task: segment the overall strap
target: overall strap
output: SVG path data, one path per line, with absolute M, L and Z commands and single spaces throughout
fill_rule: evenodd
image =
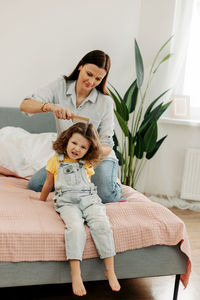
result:
M 80 168 L 82 168 L 85 162 L 85 161 L 81 159 L 78 161 Z
M 59 163 L 60 162 L 64 161 L 64 154 L 57 154 L 58 158 Z

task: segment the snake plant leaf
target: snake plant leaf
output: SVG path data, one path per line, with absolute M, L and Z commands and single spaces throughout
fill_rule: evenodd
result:
M 154 121 L 147 130 L 144 136 L 144 141 L 143 139 L 144 144 L 144 148 L 145 152 L 149 152 L 153 151 L 154 148 L 156 144 L 157 136 L 157 123 L 158 122 Z
M 123 110 L 121 106 L 121 103 L 117 96 L 108 88 L 109 91 L 115 103 L 116 108 L 117 112 L 121 115 L 123 115 Z
M 130 120 L 129 119 L 129 114 L 128 109 L 124 100 L 122 100 L 121 103 L 121 108 L 122 112 L 121 117 L 126 121 Z
M 129 135 L 129 131 L 127 123 L 115 109 L 114 111 L 116 116 L 119 124 L 124 134 L 124 135 L 128 137 Z
M 117 149 L 119 145 L 118 139 L 116 134 L 114 131 L 113 140 L 114 144 L 113 149 L 115 153 L 117 158 L 118 158 L 119 162 L 119 165 L 122 166 L 124 162 L 124 159 L 122 153 Z
M 170 52 L 169 54 L 164 57 L 160 62 L 156 68 L 154 69 L 153 73 L 155 74 L 158 69 L 162 63 L 168 60 L 172 55 Z
M 108 88 L 109 91 L 115 103 L 116 109 L 117 111 L 124 120 L 128 121 L 129 119 L 129 114 L 128 109 L 125 102 L 121 96 L 119 94 L 113 86 L 114 91 L 115 89 L 116 94 L 115 94 Z
M 124 100 L 128 109 L 129 114 L 133 112 L 134 111 L 136 106 L 138 93 L 138 89 L 136 79 L 130 86 L 126 92 L 124 96 Z
M 135 62 L 136 70 L 137 82 L 137 86 L 139 89 L 142 85 L 144 77 L 144 69 L 143 62 L 139 47 L 135 38 Z
M 116 149 L 119 145 L 119 143 L 115 130 L 114 133 L 113 137 L 114 147 L 112 148 L 116 147 Z
M 142 122 L 140 129 L 140 131 L 143 131 L 143 126 L 145 130 L 146 127 L 149 127 L 151 125 L 152 121 L 157 120 L 157 116 L 158 114 L 162 109 L 163 102 L 160 103 L 160 104 L 156 106 L 153 110 L 148 113 L 148 115 L 146 114 L 145 118 Z
M 145 120 L 151 111 L 156 102 L 163 96 L 165 95 L 163 94 L 165 94 L 171 89 L 168 89 L 160 95 L 153 101 L 151 102 L 146 111 L 144 115 L 144 118 Z
M 122 153 L 121 153 L 116 149 L 115 151 L 114 149 L 117 158 L 120 166 L 122 166 L 124 163 L 124 159 Z
M 167 102 L 167 103 L 163 105 L 163 103 L 161 109 L 158 111 L 157 112 L 155 115 L 155 119 L 158 120 L 161 116 L 167 109 L 172 102 L 173 101 L 171 101 Z
M 144 136 L 144 135 L 149 127 L 151 126 L 152 122 L 156 120 L 156 116 L 160 110 L 161 108 L 162 110 L 162 103 L 160 104 L 150 112 L 149 112 L 148 116 L 147 114 L 145 120 L 144 118 L 138 130 L 138 134 L 140 134 L 143 138 Z
M 142 137 L 139 135 L 137 135 L 137 140 L 134 152 L 134 154 L 138 159 L 142 159 L 144 151 L 144 145 Z
M 146 158 L 149 160 L 154 156 L 160 147 L 163 142 L 167 136 L 166 134 L 164 137 L 157 141 L 155 146 L 153 150 L 149 152 L 146 153 Z
M 123 99 L 119 93 L 113 85 L 109 82 L 109 84 L 113 89 L 118 97 L 118 98 L 120 101 L 120 103 Z M 110 91 L 109 87 L 108 90 Z
M 156 56 L 158 56 L 166 46 L 171 40 L 172 39 L 174 35 L 172 35 L 162 46 L 159 50 Z
M 158 121 L 158 120 L 165 111 L 169 106 L 171 103 L 171 101 L 163 105 L 163 103 L 161 103 L 150 112 L 149 113 L 143 121 L 140 126 L 138 132 L 142 136 L 146 130 L 146 128 L 150 126 L 154 120 Z
M 162 46 L 157 53 L 155 57 L 151 67 L 150 72 L 151 73 L 158 58 L 158 57 L 162 51 L 171 40 L 173 38 L 173 34 Z
M 136 138 L 135 140 L 131 133 L 129 130 L 128 144 L 128 154 L 131 155 L 131 151 L 133 146 L 134 146 Z
M 146 119 L 147 120 L 143 120 L 143 124 L 142 122 L 140 129 L 139 127 L 138 133 L 143 137 L 145 136 L 146 132 L 151 125 L 155 122 L 157 122 L 160 117 L 168 107 L 171 103 L 170 101 L 169 103 L 168 103 L 164 105 L 162 103 L 157 106 L 149 115 Z

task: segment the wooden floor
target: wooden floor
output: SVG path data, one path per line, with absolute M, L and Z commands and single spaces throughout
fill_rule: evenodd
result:
M 113 292 L 109 289 L 107 281 L 91 282 L 86 282 L 85 284 L 87 291 L 87 295 L 80 299 L 91 300 L 123 300 L 172 300 L 173 296 L 174 276 L 167 276 L 167 277 L 139 279 L 119 280 L 122 288 L 120 292 L 116 293 Z M 185 290 L 180 283 L 178 300 L 200 300 L 200 212 L 196 212 L 188 210 L 181 210 L 173 208 L 172 211 L 185 222 L 187 229 L 192 251 L 192 272 L 188 286 Z M 4 291 L 5 299 L 44 300 L 59 300 L 64 299 L 69 300 L 78 299 L 79 297 L 73 295 L 71 289 L 71 284 L 66 284 L 62 285 L 52 285 L 27 287 L 7 288 L 3 289 Z

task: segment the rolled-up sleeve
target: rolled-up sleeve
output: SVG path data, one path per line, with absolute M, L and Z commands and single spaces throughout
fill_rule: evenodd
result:
M 57 81 L 52 82 L 49 84 L 45 86 L 39 88 L 33 93 L 26 96 L 26 99 L 30 98 L 36 100 L 40 100 L 38 101 L 44 102 L 55 103 L 55 96 L 57 92 L 59 84 L 59 80 L 55 80 Z
M 110 146 L 113 147 L 114 145 L 113 139 L 114 129 L 114 117 L 113 102 L 111 98 L 110 97 L 106 97 L 106 104 L 102 119 L 98 129 L 99 136 L 101 143 L 101 144 L 105 144 Z

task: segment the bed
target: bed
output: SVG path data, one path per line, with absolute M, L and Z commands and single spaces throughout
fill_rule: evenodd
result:
M 52 192 L 46 203 L 39 201 L 39 193 L 27 189 L 28 178 L 8 168 L 4 165 L 0 164 L 0 266 L 0 287 L 7 287 L 33 285 L 67 283 L 71 282 L 69 266 L 65 256 L 64 237 L 64 225 L 53 207 Z M 142 194 L 127 186 L 123 186 L 123 196 L 127 198 L 127 202 L 110 203 L 105 205 L 114 235 L 116 249 L 115 266 L 116 273 L 119 279 L 175 275 L 175 280 L 173 300 L 178 299 L 178 289 L 180 280 L 185 288 L 188 284 L 191 268 L 190 247 L 186 229 L 184 223 L 166 208 L 156 203 L 152 202 Z M 28 117 L 21 113 L 17 107 L 0 107 L 0 143 L 2 129 L 8 128 L 12 134 L 16 130 L 25 130 L 29 136 L 37 137 L 40 133 L 55 134 L 56 129 L 54 117 L 51 113 L 45 114 L 39 114 Z M 81 265 L 83 281 L 104 280 L 104 263 L 99 259 L 88 228 L 86 226 L 87 240 Z M 6 159 L 7 152 L 0 152 Z M 9 134 L 9 142 L 12 143 L 11 134 Z

